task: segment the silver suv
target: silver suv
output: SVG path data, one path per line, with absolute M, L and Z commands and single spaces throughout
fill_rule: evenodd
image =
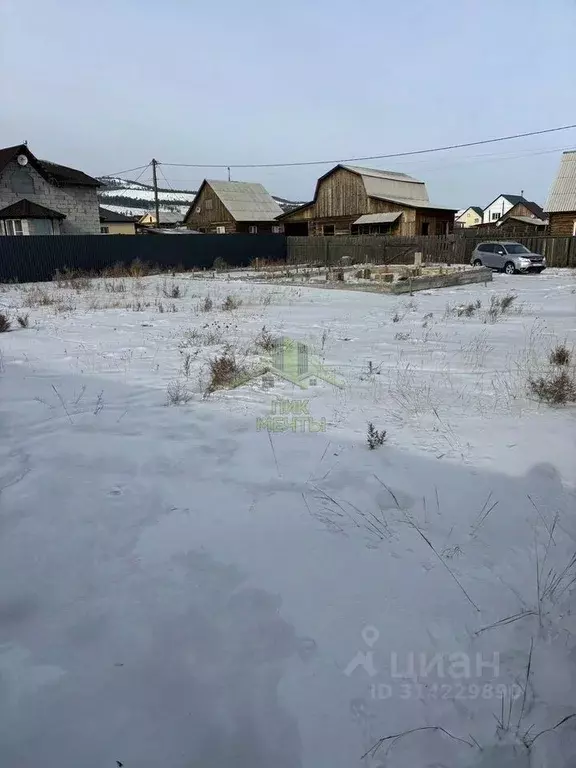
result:
M 519 242 L 489 242 L 478 244 L 472 254 L 470 263 L 474 266 L 483 266 L 503 271 L 508 274 L 513 274 L 517 272 L 527 272 L 531 271 L 541 273 L 546 267 L 546 260 L 542 255 L 533 253 L 526 247 Z

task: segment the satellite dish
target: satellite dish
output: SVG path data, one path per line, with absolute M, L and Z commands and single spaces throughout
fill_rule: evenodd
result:
M 21 154 L 17 157 L 17 161 L 20 166 L 26 166 L 28 163 L 28 158 L 25 154 Z

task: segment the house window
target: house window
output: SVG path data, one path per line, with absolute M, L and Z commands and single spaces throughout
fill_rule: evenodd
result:
M 211 199 L 206 199 L 205 201 L 205 205 L 206 211 L 211 211 L 213 208 L 213 200 Z
M 491 221 L 495 221 L 499 219 L 500 215 L 498 212 L 492 212 L 491 215 Z
M 424 236 L 428 236 L 429 234 L 430 225 L 429 222 L 423 222 L 421 226 L 421 235 Z
M 107 226 L 101 226 L 100 228 L 101 234 L 109 234 L 109 227 Z
M 20 167 L 17 167 L 12 174 L 11 179 L 11 188 L 13 193 L 25 195 L 30 194 L 35 194 L 35 190 L 34 181 L 32 175 L 28 169 Z
M 248 229 L 250 234 L 257 234 L 258 230 L 258 229 L 257 225 L 250 225 Z
M 225 231 L 225 226 L 217 226 L 216 229 L 216 233 L 219 234 L 225 234 L 226 230 Z
M 324 224 L 326 225 L 323 225 L 323 235 L 326 236 L 331 236 L 335 234 L 335 225 L 328 224 Z
M 272 232 L 276 234 L 278 234 L 282 232 L 282 227 L 277 225 L 273 225 L 272 228 Z
M 29 234 L 28 226 L 28 222 L 25 220 L 6 220 L 5 223 L 6 234 L 10 236 L 21 236 Z

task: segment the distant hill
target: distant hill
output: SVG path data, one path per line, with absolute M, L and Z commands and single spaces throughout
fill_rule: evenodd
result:
M 102 177 L 98 180 L 104 185 L 98 192 L 100 203 L 105 208 L 130 216 L 140 216 L 154 210 L 154 194 L 153 187 L 149 184 L 113 177 Z M 159 187 L 159 196 L 160 210 L 177 212 L 185 215 L 196 194 L 194 190 L 176 190 Z M 302 204 L 279 197 L 273 197 L 284 211 L 289 211 Z

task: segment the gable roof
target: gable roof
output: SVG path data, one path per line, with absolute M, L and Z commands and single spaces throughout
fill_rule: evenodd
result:
M 576 211 L 576 150 L 563 153 L 558 173 L 550 191 L 544 210 L 551 213 L 562 212 L 571 212 Z
M 61 220 L 67 218 L 64 214 L 35 203 L 26 199 L 22 199 L 0 210 L 0 219 L 16 219 L 21 218 L 34 219 L 57 219 Z
M 202 191 L 206 185 L 210 187 L 236 222 L 261 221 L 274 221 L 283 213 L 282 209 L 266 190 L 262 184 L 247 182 L 210 180 L 204 179 L 186 215 L 185 221 L 194 209 Z
M 103 207 L 99 207 L 99 216 L 101 222 L 118 223 L 130 223 L 134 224 L 135 222 L 134 218 L 125 215 L 119 212 L 113 211 Z
M 325 179 L 339 169 L 343 169 L 361 177 L 365 191 L 368 197 L 398 204 L 406 207 L 423 208 L 438 210 L 456 211 L 456 209 L 430 203 L 425 183 L 407 174 L 399 172 L 367 168 L 343 164 L 338 164 L 317 180 L 314 196 L 313 200 L 287 212 L 280 218 L 287 218 L 292 214 L 313 205 L 317 201 L 320 185 Z
M 457 215 L 457 219 L 461 218 L 461 217 L 469 211 L 473 211 L 475 213 L 480 217 L 482 217 L 483 211 L 482 207 L 476 206 L 470 206 L 465 209 L 464 209 Z
M 160 209 L 159 212 L 160 225 L 165 224 L 177 224 L 182 223 L 184 217 L 180 212 L 170 211 Z M 154 222 L 156 219 L 156 214 L 154 210 L 151 210 L 139 217 L 137 223 L 142 223 L 143 219 L 150 216 Z
M 505 199 L 513 205 L 515 205 L 520 202 L 524 203 L 529 202 L 521 195 L 499 194 L 492 202 L 483 209 L 483 213 L 485 211 L 498 200 L 501 198 Z
M 538 204 L 536 202 L 523 200 L 522 203 L 530 212 L 535 217 L 541 219 L 547 219 L 544 209 Z
M 20 155 L 25 155 L 28 159 L 31 166 L 49 183 L 61 186 L 84 186 L 97 187 L 101 186 L 101 182 L 78 170 L 50 162 L 38 159 L 29 149 L 25 144 L 0 149 L 0 174 L 8 164 L 13 161 Z

